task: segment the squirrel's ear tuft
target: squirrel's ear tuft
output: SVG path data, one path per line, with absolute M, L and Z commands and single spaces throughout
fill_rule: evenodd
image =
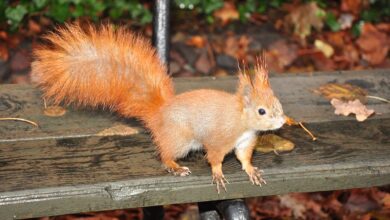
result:
M 250 104 L 250 96 L 251 94 L 254 90 L 254 74 L 250 73 L 245 64 L 243 60 L 243 66 L 242 70 L 239 64 L 238 66 L 239 72 L 238 77 L 239 75 L 239 81 L 238 92 L 242 98 L 243 104 L 246 106 Z
M 260 55 L 261 56 L 256 57 L 255 74 L 255 79 L 254 83 L 257 88 L 260 87 L 270 87 L 268 75 L 268 70 L 266 62 L 266 58 L 264 52 Z

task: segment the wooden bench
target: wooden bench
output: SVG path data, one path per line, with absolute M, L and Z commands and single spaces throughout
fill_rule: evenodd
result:
M 369 101 L 368 106 L 374 108 L 378 114 L 363 122 L 358 122 L 352 117 L 336 116 L 332 107 L 326 99 L 311 91 L 328 82 L 347 82 L 360 85 L 366 88 L 370 94 L 388 98 L 390 91 L 390 70 L 370 70 L 355 72 L 341 72 L 306 74 L 290 74 L 272 75 L 271 82 L 284 107 L 286 114 L 296 119 L 305 121 L 308 128 L 319 138 L 314 142 L 298 127 L 284 127 L 275 133 L 290 140 L 296 144 L 294 151 L 279 154 L 254 152 L 253 164 L 265 170 L 264 176 L 268 184 L 262 187 L 251 185 L 246 174 L 241 170 L 240 165 L 233 155 L 228 155 L 223 164 L 224 173 L 230 182 L 227 193 L 217 194 L 215 188 L 211 183 L 210 168 L 201 153 L 192 154 L 180 163 L 191 168 L 192 174 L 187 177 L 176 177 L 164 171 L 156 155 L 148 133 L 141 127 L 139 122 L 131 119 L 123 119 L 104 111 L 68 109 L 67 113 L 60 117 L 51 117 L 43 115 L 43 104 L 40 91 L 29 85 L 0 85 L 0 117 L 17 117 L 29 119 L 39 123 L 39 129 L 26 123 L 14 121 L 0 121 L 0 219 L 15 219 L 93 211 L 204 201 L 272 195 L 293 192 L 306 192 L 386 185 L 390 183 L 390 105 L 377 101 Z M 236 77 L 223 78 L 183 78 L 175 79 L 175 84 L 178 92 L 201 88 L 211 88 L 234 92 L 236 84 Z

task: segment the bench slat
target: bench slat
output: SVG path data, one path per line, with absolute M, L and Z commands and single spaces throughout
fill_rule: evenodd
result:
M 351 117 L 334 116 L 332 108 L 326 100 L 309 91 L 322 84 L 336 80 L 342 82 L 359 79 L 367 84 L 371 94 L 386 97 L 389 93 L 390 78 L 386 71 L 378 71 L 371 74 L 359 72 L 289 76 L 285 75 L 272 78 L 272 84 L 280 95 L 287 113 L 296 118 L 306 120 L 308 128 L 319 137 L 318 141 L 314 142 L 299 128 L 289 127 L 280 130 L 276 133 L 294 142 L 297 147 L 291 152 L 278 155 L 272 153 L 264 154 L 256 152 L 252 162 L 265 171 L 264 177 L 268 184 L 262 187 L 252 186 L 233 155 L 228 155 L 223 164 L 224 173 L 230 182 L 227 193 L 223 192 L 219 195 L 215 192 L 215 186 L 211 185 L 210 169 L 203 157 L 203 153 L 194 153 L 180 163 L 191 168 L 193 173 L 188 177 L 175 177 L 164 172 L 156 155 L 148 134 L 140 128 L 138 135 L 97 137 L 96 133 L 119 122 L 138 128 L 140 124 L 133 120 L 123 120 L 104 112 L 71 110 L 67 115 L 57 118 L 42 116 L 38 90 L 28 86 L 5 86 L 0 88 L 0 97 L 10 96 L 16 107 L 3 110 L 4 99 L 0 99 L 0 117 L 5 117 L 4 112 L 16 116 L 32 119 L 42 124 L 40 129 L 31 129 L 29 125 L 14 123 L 0 124 L 0 215 L 2 219 L 23 218 L 102 210 L 188 202 L 271 195 L 293 192 L 306 192 L 372 186 L 390 184 L 390 114 L 388 106 L 378 102 L 370 102 L 370 106 L 383 113 L 373 117 L 362 123 L 357 122 Z M 228 91 L 234 91 L 235 78 L 210 79 L 201 78 L 197 79 L 176 79 L 178 92 L 189 89 L 202 87 L 223 88 Z
M 0 121 L 0 142 L 5 141 L 50 138 L 72 137 L 79 136 L 92 136 L 120 122 L 124 122 L 128 125 L 134 127 L 139 127 L 139 123 L 134 120 L 121 120 L 113 114 L 104 111 L 88 110 L 73 110 L 68 107 L 68 112 L 65 116 L 57 118 L 48 117 L 43 115 L 43 102 L 40 97 L 41 93 L 30 85 L 2 85 L 0 88 L 0 117 L 23 117 L 37 122 L 42 126 L 38 129 L 32 129 L 31 125 L 21 122 L 12 122 L 14 123 Z M 325 98 L 311 92 L 321 85 L 330 82 L 358 82 L 367 88 L 371 95 L 375 95 L 388 98 L 388 94 L 390 94 L 390 74 L 389 70 L 375 70 L 370 71 L 356 71 L 325 73 L 317 73 L 313 75 L 305 74 L 293 74 L 277 75 L 271 78 L 271 83 L 275 91 L 280 98 L 286 114 L 298 120 L 302 120 L 306 122 L 321 122 L 343 120 L 355 120 L 351 117 L 341 117 L 333 114 L 333 108 Z M 210 88 L 224 90 L 230 92 L 234 92 L 236 87 L 236 77 L 226 77 L 214 79 L 206 78 L 180 78 L 175 80 L 175 85 L 178 93 L 199 88 Z M 382 115 L 375 115 L 376 118 L 383 118 L 390 114 L 390 109 L 386 103 L 370 100 L 369 107 L 372 107 Z

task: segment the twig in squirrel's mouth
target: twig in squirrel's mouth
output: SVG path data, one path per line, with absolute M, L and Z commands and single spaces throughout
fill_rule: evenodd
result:
M 302 122 L 298 122 L 298 123 L 301 127 L 301 128 L 307 132 L 311 137 L 313 141 L 317 140 L 317 138 L 304 126 Z
M 303 122 L 297 122 L 293 119 L 287 116 L 286 117 L 286 124 L 290 126 L 293 125 L 299 125 L 303 130 L 309 134 L 313 141 L 316 141 L 317 139 L 303 124 Z

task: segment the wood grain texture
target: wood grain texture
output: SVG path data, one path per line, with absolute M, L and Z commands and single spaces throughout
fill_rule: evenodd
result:
M 233 155 L 227 155 L 222 168 L 230 182 L 227 193 L 217 194 L 211 182 L 210 169 L 201 152 L 193 153 L 180 162 L 194 172 L 188 177 L 175 177 L 164 172 L 156 155 L 148 133 L 141 128 L 135 120 L 125 120 L 103 111 L 79 110 L 71 110 L 63 117 L 53 118 L 42 115 L 42 103 L 39 92 L 30 86 L 7 85 L 0 87 L 0 117 L 21 117 L 36 121 L 41 125 L 34 129 L 30 125 L 18 122 L 0 122 L 0 219 L 24 218 L 71 213 L 177 203 L 271 195 L 292 192 L 303 192 L 329 190 L 390 184 L 390 110 L 389 105 L 378 102 L 369 102 L 369 106 L 382 113 L 362 123 L 356 122 L 353 117 L 333 116 L 333 110 L 328 101 L 309 91 L 325 83 L 334 81 L 359 83 L 367 88 L 371 94 L 389 98 L 390 90 L 390 76 L 388 71 L 375 71 L 370 74 L 366 72 L 357 72 L 305 75 L 280 75 L 271 79 L 274 89 L 279 95 L 286 111 L 291 117 L 308 122 L 307 127 L 320 138 L 314 143 L 300 128 L 288 127 L 278 130 L 277 134 L 295 143 L 296 147 L 293 151 L 279 155 L 255 153 L 253 163 L 265 171 L 264 177 L 268 184 L 262 187 L 252 186 Z M 176 87 L 179 92 L 201 87 L 206 88 L 217 88 L 234 92 L 235 78 L 229 77 L 215 80 L 210 78 L 176 79 Z M 125 124 L 139 129 L 140 133 L 127 136 L 98 136 L 97 133 L 118 123 Z
M 105 129 L 112 127 L 116 123 L 124 123 L 133 127 L 140 127 L 139 123 L 132 119 L 122 119 L 118 117 L 113 113 L 88 109 L 75 110 L 68 106 L 68 112 L 62 117 L 54 118 L 43 115 L 43 100 L 40 99 L 40 92 L 31 85 L 0 85 L 0 117 L 23 117 L 39 123 L 40 128 L 35 128 L 23 122 L 6 122 L 0 121 L 0 142 L 10 141 L 64 137 L 93 136 Z M 302 120 L 306 122 L 321 122 L 343 120 L 354 120 L 354 117 L 341 117 L 333 114 L 333 108 L 326 99 L 312 92 L 315 89 L 328 82 L 351 83 L 360 85 L 368 90 L 370 95 L 376 95 L 382 97 L 388 97 L 390 93 L 390 70 L 373 70 L 368 72 L 362 71 L 358 71 L 306 74 L 281 74 L 271 77 L 271 83 L 274 90 L 280 99 L 286 114 L 298 120 Z M 216 78 L 207 77 L 203 78 L 179 78 L 175 80 L 175 86 L 178 93 L 199 88 L 209 88 L 223 90 L 230 92 L 234 92 L 236 87 L 236 77 L 230 77 Z M 382 115 L 375 115 L 376 118 L 386 118 L 390 112 L 388 104 L 378 101 L 369 100 L 368 106 L 373 108 Z

